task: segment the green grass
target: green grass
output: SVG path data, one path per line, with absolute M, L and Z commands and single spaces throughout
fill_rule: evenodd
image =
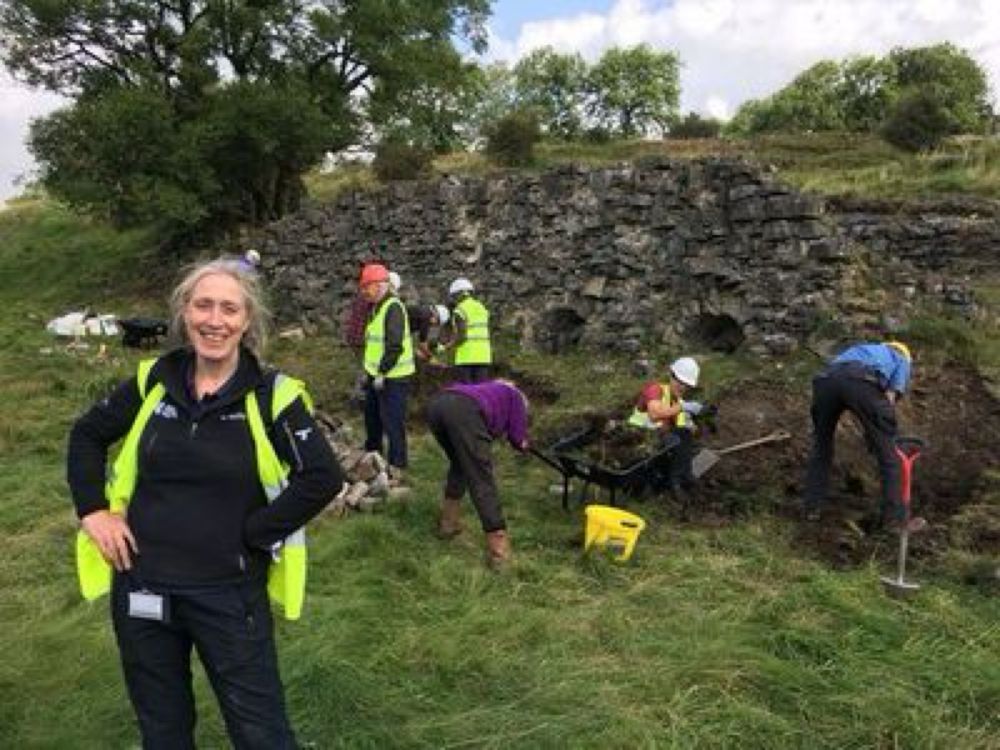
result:
M 757 136 L 749 139 L 711 140 L 616 141 L 604 144 L 572 143 L 543 143 L 538 146 L 532 172 L 568 163 L 597 167 L 661 156 L 684 159 L 723 155 L 732 157 L 739 156 L 776 168 L 778 178 L 802 189 L 829 195 L 850 195 L 867 198 L 930 198 L 947 194 L 1000 199 L 1000 139 L 963 137 L 949 141 L 932 153 L 915 155 L 904 152 L 874 136 L 842 133 Z M 328 174 L 309 177 L 310 194 L 320 200 L 330 200 L 342 190 L 374 186 L 376 182 L 367 169 L 354 165 Z M 457 153 L 437 158 L 435 172 L 481 176 L 501 172 L 480 153 Z
M 501 488 L 518 562 L 506 575 L 494 576 L 481 565 L 482 538 L 472 527 L 452 543 L 438 542 L 431 533 L 444 465 L 436 446 L 416 423 L 412 441 L 413 499 L 376 514 L 321 519 L 312 525 L 309 596 L 303 621 L 278 625 L 279 648 L 289 707 L 301 741 L 315 748 L 598 748 L 615 747 L 808 748 L 995 748 L 1000 731 L 1000 602 L 914 561 L 924 591 L 911 604 L 888 600 L 879 590 L 877 565 L 836 573 L 791 545 L 791 525 L 760 512 L 720 530 L 680 525 L 655 504 L 635 508 L 649 521 L 632 561 L 624 565 L 580 553 L 582 521 L 578 508 L 566 515 L 547 488 L 557 477 L 546 467 L 497 447 Z M 133 280 L 147 253 L 142 235 L 117 235 L 52 207 L 30 206 L 0 214 L 0 526 L 5 552 L 0 561 L 0 748 L 128 748 L 138 744 L 104 601 L 87 606 L 77 596 L 71 553 L 74 525 L 64 482 L 64 443 L 74 416 L 133 367 L 136 357 L 113 346 L 111 362 L 67 352 L 43 331 L 44 321 L 79 303 L 118 313 L 162 310 L 165 287 L 154 290 Z M 620 403 L 636 385 L 621 360 L 608 372 L 592 355 L 552 359 L 505 352 L 512 364 L 558 385 L 563 396 L 536 416 L 541 424 L 594 405 Z M 359 423 L 341 404 L 356 367 L 331 341 L 321 337 L 301 342 L 280 341 L 273 358 L 309 382 L 324 409 Z M 196 668 L 200 747 L 226 747 L 224 731 L 204 675 Z M 705 363 L 718 382 L 735 382 L 741 368 L 722 358 Z M 799 378 L 794 361 L 783 370 Z

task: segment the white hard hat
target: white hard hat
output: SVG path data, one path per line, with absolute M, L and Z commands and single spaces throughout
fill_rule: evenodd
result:
M 464 277 L 459 277 L 452 282 L 449 287 L 448 292 L 449 296 L 454 296 L 464 292 L 471 292 L 475 290 L 470 280 Z
M 394 271 L 390 271 L 388 275 L 389 283 L 394 292 L 398 292 L 401 286 L 401 278 L 399 274 Z
M 450 313 L 448 308 L 444 305 L 436 304 L 433 308 L 437 317 L 439 325 L 446 325 L 450 318 Z
M 697 386 L 700 372 L 700 368 L 697 362 L 691 357 L 681 357 L 674 361 L 670 366 L 670 372 L 678 381 L 693 388 Z
M 254 249 L 250 249 L 244 254 L 244 258 L 246 262 L 253 266 L 256 266 L 260 264 L 261 258 L 260 253 Z

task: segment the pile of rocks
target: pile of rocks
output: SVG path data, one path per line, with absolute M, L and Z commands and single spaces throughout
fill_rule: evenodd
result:
M 317 415 L 320 426 L 345 474 L 344 488 L 329 504 L 324 512 L 342 516 L 350 510 L 371 512 L 377 506 L 403 494 L 399 488 L 390 488 L 387 462 L 379 453 L 352 447 L 356 442 L 349 426 L 324 415 Z

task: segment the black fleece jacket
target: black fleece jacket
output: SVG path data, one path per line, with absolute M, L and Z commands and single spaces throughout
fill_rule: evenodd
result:
M 127 510 L 127 520 L 139 547 L 135 572 L 144 583 L 193 584 L 233 581 L 243 577 L 264 575 L 269 559 L 268 549 L 314 517 L 340 490 L 344 477 L 333 453 L 301 399 L 294 401 L 271 426 L 269 410 L 275 372 L 265 372 L 252 354 L 242 349 L 237 370 L 219 392 L 196 401 L 191 386 L 194 360 L 190 349 L 178 349 L 162 357 L 151 371 L 148 388 L 160 381 L 167 392 L 144 428 L 139 443 L 137 486 Z M 105 469 L 109 447 L 127 434 L 142 404 L 134 376 L 84 414 L 71 429 L 68 454 L 68 480 L 79 518 L 108 506 L 104 496 Z M 268 434 L 280 458 L 290 466 L 289 486 L 269 505 L 259 481 L 253 442 L 245 409 L 245 395 L 255 389 Z

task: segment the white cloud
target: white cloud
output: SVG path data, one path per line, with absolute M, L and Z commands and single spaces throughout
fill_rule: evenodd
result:
M 713 95 L 706 99 L 703 107 L 698 108 L 710 117 L 721 120 L 728 120 L 733 114 L 727 101 L 722 97 Z
M 668 3 L 645 0 L 617 0 L 604 15 L 591 12 L 523 24 L 517 39 L 497 39 L 488 57 L 514 62 L 535 48 L 548 45 L 561 52 L 579 52 L 591 62 L 610 46 L 628 46 L 644 42 L 658 49 L 677 51 L 681 59 L 682 111 L 694 110 L 716 116 L 733 112 L 746 99 L 762 97 L 780 88 L 808 66 L 822 59 L 837 59 L 860 54 L 883 55 L 896 46 L 913 47 L 948 41 L 967 50 L 989 74 L 995 99 L 1000 85 L 1000 3 L 995 0 L 677 0 Z
M 990 76 L 995 100 L 1000 90 L 1000 0 L 616 0 L 606 13 L 586 12 L 523 24 L 516 39 L 504 39 L 491 34 L 489 59 L 515 62 L 533 49 L 548 45 L 563 53 L 577 51 L 593 62 L 608 46 L 629 46 L 644 42 L 656 48 L 676 51 L 681 57 L 682 111 L 692 110 L 718 117 L 731 115 L 744 100 L 769 95 L 815 61 L 857 54 L 883 55 L 895 46 L 913 47 L 949 41 L 969 51 Z M 23 144 L 29 119 L 49 112 L 62 102 L 56 96 L 27 90 L 0 75 L 0 199 L 14 195 L 13 178 L 31 168 L 30 159 Z
M 18 178 L 32 169 L 32 161 L 24 142 L 28 133 L 28 125 L 31 119 L 41 116 L 60 106 L 63 100 L 55 95 L 30 90 L 0 73 L 0 202 L 14 195 L 19 191 L 14 183 Z

